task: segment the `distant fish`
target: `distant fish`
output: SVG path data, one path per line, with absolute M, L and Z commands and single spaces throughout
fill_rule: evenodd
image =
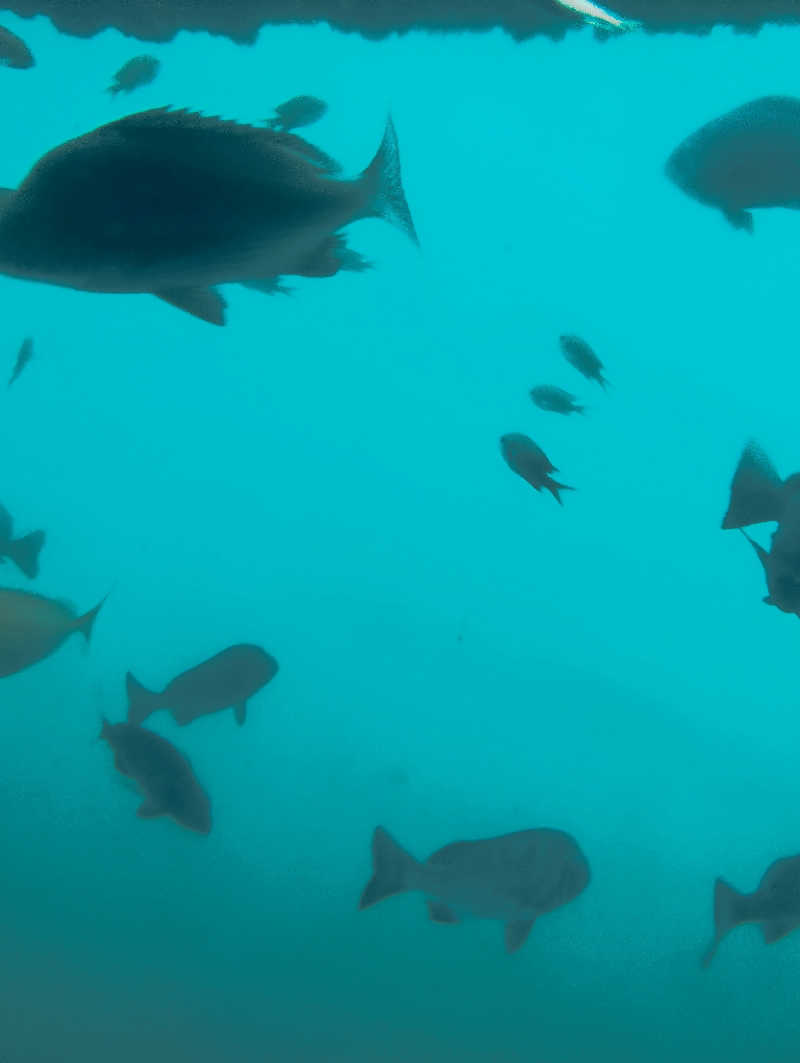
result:
M 204 834 L 209 834 L 212 826 L 210 799 L 197 779 L 189 759 L 170 742 L 156 734 L 141 727 L 127 723 L 111 724 L 104 719 L 100 738 L 107 741 L 113 752 L 115 766 L 120 773 L 134 780 L 142 791 L 143 801 L 136 813 L 140 818 L 152 818 L 168 814 L 182 827 Z
M 11 516 L 5 508 L 0 505 L 0 562 L 7 558 L 14 562 L 19 569 L 29 578 L 33 579 L 38 575 L 39 567 L 39 555 L 46 538 L 44 531 L 39 530 L 17 539 L 13 539 L 13 521 Z
M 150 55 L 140 55 L 129 60 L 114 74 L 112 83 L 106 90 L 110 95 L 115 95 L 121 92 L 130 92 L 153 81 L 159 72 L 160 64 L 158 59 Z
M 510 433 L 501 437 L 500 441 L 502 454 L 509 467 L 538 491 L 545 488 L 550 492 L 559 504 L 563 504 L 559 492 L 563 490 L 575 490 L 554 480 L 548 474 L 559 471 L 549 460 L 540 447 L 527 436 L 521 433 Z
M 225 302 L 215 285 L 256 281 L 287 275 L 328 275 L 342 268 L 357 268 L 352 256 L 344 256 L 340 229 L 359 218 L 380 217 L 397 225 L 415 242 L 417 237 L 402 188 L 397 138 L 390 118 L 376 156 L 359 177 L 349 181 L 333 178 L 329 157 L 297 136 L 164 108 L 127 116 L 52 149 L 37 162 L 17 190 L 7 193 L 0 216 L 0 272 L 21 278 L 97 292 L 149 293 L 209 323 L 224 325 Z
M 160 709 L 168 709 L 177 723 L 183 726 L 204 715 L 233 708 L 237 724 L 243 725 L 246 718 L 247 700 L 274 678 L 279 669 L 277 661 L 263 649 L 254 645 L 241 644 L 230 647 L 173 679 L 163 692 L 157 693 L 146 689 L 128 672 L 126 679 L 128 702 L 128 722 L 140 724 L 152 713 Z
M 625 18 L 600 5 L 589 0 L 555 0 L 560 6 L 569 10 L 580 17 L 587 23 L 602 29 L 623 32 L 635 30 L 641 27 L 641 22 Z
M 94 623 L 103 603 L 100 603 L 87 613 L 77 617 L 69 606 L 61 602 L 24 591 L 0 587 L 0 678 L 17 673 L 49 656 L 73 633 L 80 633 L 89 641 Z
M 741 894 L 721 879 L 716 879 L 714 895 L 714 912 L 715 934 L 701 961 L 703 967 L 708 967 L 715 955 L 724 936 L 737 926 L 747 923 L 760 924 L 765 944 L 772 944 L 800 927 L 800 855 L 779 859 L 772 863 L 763 876 L 757 890 L 749 894 Z
M 275 116 L 264 120 L 272 129 L 286 132 L 315 123 L 324 116 L 328 108 L 326 103 L 320 99 L 307 95 L 294 97 L 275 108 Z
M 734 228 L 753 233 L 754 223 L 751 208 L 774 207 L 800 209 L 800 99 L 786 96 L 768 96 L 746 103 L 705 124 L 685 139 L 670 155 L 665 166 L 666 175 L 684 192 L 701 203 L 717 208 Z
M 4 27 L 0 27 L 0 65 L 16 69 L 29 69 L 35 65 L 35 60 L 28 47 L 22 39 Z
M 533 403 L 542 410 L 567 415 L 574 413 L 584 413 L 584 407 L 576 404 L 576 396 L 558 387 L 546 385 L 542 385 L 531 388 L 530 395 Z
M 590 345 L 578 336 L 566 334 L 560 336 L 559 341 L 563 355 L 568 363 L 586 378 L 597 382 L 605 390 L 608 384 L 602 373 L 604 366 Z
M 563 831 L 544 829 L 525 830 L 490 839 L 452 843 L 435 852 L 423 862 L 418 861 L 399 846 L 386 830 L 379 826 L 374 832 L 372 844 L 373 875 L 362 894 L 358 908 L 364 909 L 390 896 L 405 892 L 420 891 L 425 894 L 430 919 L 440 923 L 458 923 L 462 914 L 504 922 L 506 952 L 514 952 L 523 945 L 536 919 L 574 899 L 586 888 L 590 879 L 589 866 L 575 840 Z
M 29 362 L 33 355 L 33 342 L 31 338 L 24 339 L 17 356 L 16 362 L 8 383 L 9 388 L 13 385 Z

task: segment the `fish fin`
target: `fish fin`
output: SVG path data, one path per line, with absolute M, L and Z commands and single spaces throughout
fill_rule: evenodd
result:
M 609 381 L 598 370 L 598 374 L 595 378 L 598 383 L 604 391 L 607 391 L 610 385 Z
M 722 879 L 718 878 L 715 883 L 714 896 L 714 913 L 715 935 L 701 959 L 701 966 L 706 969 L 710 964 L 716 952 L 723 937 L 731 930 L 742 922 L 742 907 L 743 895 L 728 884 Z
M 360 911 L 388 897 L 412 888 L 410 884 L 414 871 L 419 867 L 418 863 L 411 855 L 401 848 L 384 828 L 378 826 L 374 832 L 372 842 L 373 875 L 362 893 L 359 903 Z
M 243 280 L 239 282 L 241 286 L 270 295 L 278 294 L 289 295 L 293 292 L 293 289 L 281 283 L 280 277 L 271 277 Z
M 243 726 L 246 721 L 246 717 L 247 705 L 246 701 L 243 701 L 234 706 L 234 713 L 236 721 L 239 726 Z
M 212 288 L 177 288 L 162 290 L 152 293 L 158 298 L 179 309 L 208 323 L 218 326 L 224 326 L 226 302 L 219 292 Z
M 739 528 L 753 524 L 781 520 L 784 507 L 784 486 L 768 457 L 755 441 L 749 440 L 744 448 L 731 481 L 729 505 L 722 522 L 722 529 Z
M 158 709 L 163 707 L 163 694 L 149 690 L 136 680 L 132 674 L 128 672 L 125 679 L 128 704 L 127 722 L 131 724 L 140 724 Z
M 79 631 L 85 638 L 88 643 L 91 639 L 93 628 L 98 614 L 105 603 L 106 598 L 103 598 L 95 607 L 83 615 L 76 618 L 73 623 L 74 630 Z
M 314 165 L 324 173 L 334 175 L 341 172 L 341 165 L 329 155 L 303 138 L 293 133 L 273 127 L 271 135 L 272 139 Z
M 547 488 L 559 504 L 563 505 L 559 492 L 564 490 L 569 491 L 573 491 L 577 489 L 560 483 L 547 476 L 544 482 L 543 486 Z
M 752 235 L 754 231 L 754 221 L 752 213 L 743 209 L 734 209 L 733 208 L 722 211 L 726 219 L 734 229 L 743 230 Z
M 379 217 L 399 227 L 418 246 L 419 241 L 403 188 L 399 150 L 396 132 L 391 116 L 388 116 L 382 143 L 371 163 L 363 172 L 360 179 L 364 187 L 366 204 L 362 217 Z
M 773 606 L 775 602 L 771 595 L 766 595 L 762 600 L 763 603 Z
M 762 923 L 762 933 L 765 944 L 771 944 L 776 942 L 798 928 L 798 923 L 796 919 L 779 919 L 767 920 Z
M 104 717 L 102 717 L 102 721 L 100 734 L 97 740 L 110 740 L 111 730 L 111 726 L 108 720 Z
M 535 919 L 510 922 L 505 925 L 505 948 L 508 953 L 512 953 L 516 951 L 524 944 L 528 937 Z
M 456 924 L 460 921 L 447 905 L 439 901 L 435 901 L 428 899 L 426 903 L 430 920 L 436 923 L 443 924 Z
M 342 270 L 354 272 L 362 272 L 372 268 L 372 264 L 357 252 L 347 247 L 346 240 L 343 234 L 337 233 L 325 239 L 312 253 L 305 262 L 294 270 L 297 275 L 309 277 L 327 277 L 332 276 Z
M 753 548 L 766 574 L 769 560 L 769 555 L 765 548 L 751 538 L 743 528 L 739 528 L 741 533 Z M 773 604 L 771 597 L 767 596 L 764 600 L 769 604 Z
M 155 818 L 165 814 L 165 810 L 154 803 L 151 797 L 146 797 L 137 810 L 137 816 L 141 818 Z
M 10 541 L 6 549 L 7 556 L 11 559 L 28 578 L 33 579 L 38 575 L 39 567 L 39 554 L 45 542 L 46 537 L 44 531 L 36 531 L 19 539 Z
M 14 194 L 16 190 L 10 188 L 0 187 L 0 210 L 7 203 Z

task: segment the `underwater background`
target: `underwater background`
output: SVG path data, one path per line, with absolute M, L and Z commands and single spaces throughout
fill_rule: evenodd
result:
M 177 1061 L 572 1063 L 797 1060 L 800 935 L 765 949 L 755 925 L 729 935 L 709 972 L 698 961 L 711 933 L 714 877 L 751 891 L 772 859 L 798 851 L 799 629 L 795 619 L 762 605 L 763 571 L 742 537 L 719 532 L 731 474 L 745 439 L 755 435 L 784 475 L 800 466 L 797 287 L 800 213 L 760 211 L 752 239 L 678 192 L 662 174 L 668 152 L 699 124 L 757 95 L 797 92 L 800 30 L 769 28 L 752 38 L 719 28 L 706 38 L 629 36 L 600 44 L 588 28 L 557 44 L 502 35 L 411 35 L 374 42 L 320 28 L 265 28 L 252 48 L 196 33 L 146 47 L 111 30 L 88 42 L 58 35 L 45 19 L 2 18 L 37 55 L 35 71 L 0 70 L 6 93 L 0 184 L 13 188 L 46 149 L 123 114 L 168 103 L 253 122 L 294 93 L 321 95 L 331 110 L 307 135 L 355 174 L 370 160 L 391 109 L 421 250 L 380 222 L 359 222 L 348 238 L 377 268 L 322 280 L 291 279 L 291 297 L 228 288 L 228 327 L 217 330 L 147 296 L 101 296 L 0 278 L 8 373 L 23 336 L 34 336 L 35 359 L 2 401 L 3 499 L 21 531 L 43 526 L 49 537 L 35 589 L 87 609 L 110 591 L 88 652 L 77 638 L 38 666 L 2 681 L 0 1059 L 4 1063 Z M 592 884 L 578 899 L 537 922 L 524 949 L 506 956 L 497 922 L 434 926 L 418 893 L 357 912 L 377 823 L 420 858 L 449 841 L 548 825 L 574 834 L 592 866 Z M 251 702 L 246 728 L 222 713 L 181 729 L 163 712 L 148 724 L 185 750 L 212 798 L 215 827 L 208 838 L 134 815 L 138 803 L 98 738 L 102 718 L 124 719 L 126 670 L 153 688 L 232 642 L 259 642 L 280 660 L 279 676 Z M 575 490 L 560 507 L 508 471 L 497 438 L 514 430 L 532 435 Z M 128 98 L 103 93 L 114 69 L 142 50 L 162 59 L 160 77 Z M 584 335 L 605 362 L 608 394 L 566 365 L 556 342 L 563 331 Z M 560 384 L 586 400 L 587 417 L 559 418 L 534 409 L 527 392 L 534 383 Z M 30 586 L 6 564 L 3 585 Z

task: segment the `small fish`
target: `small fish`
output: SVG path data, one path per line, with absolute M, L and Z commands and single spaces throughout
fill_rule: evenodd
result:
M 18 378 L 33 356 L 33 340 L 30 338 L 25 338 L 19 350 L 14 368 L 8 382 L 8 389 L 12 386 Z
M 158 59 L 150 55 L 140 55 L 129 60 L 114 74 L 112 84 L 105 90 L 113 96 L 121 92 L 130 92 L 153 81 L 159 72 L 160 64 Z
M 563 389 L 553 386 L 544 385 L 531 388 L 530 395 L 533 403 L 542 410 L 567 415 L 574 413 L 585 413 L 584 407 L 576 404 L 576 397 Z
M 716 879 L 714 895 L 714 914 L 715 934 L 701 961 L 702 966 L 707 968 L 713 959 L 724 936 L 737 926 L 747 923 L 760 923 L 765 944 L 772 944 L 800 927 L 800 855 L 778 859 L 772 863 L 763 876 L 756 891 L 749 894 L 741 894 L 720 878 Z
M 146 689 L 129 672 L 125 678 L 129 705 L 127 718 L 129 723 L 140 724 L 154 711 L 168 709 L 177 723 L 183 726 L 204 715 L 233 708 L 237 724 L 244 725 L 246 718 L 247 700 L 273 679 L 279 670 L 278 662 L 259 646 L 241 644 L 230 647 L 173 679 L 163 691 L 158 693 Z
M 285 132 L 315 123 L 324 116 L 328 109 L 327 104 L 320 99 L 306 94 L 292 98 L 275 108 L 275 117 L 263 120 L 272 129 Z
M 602 376 L 603 364 L 588 343 L 578 336 L 565 334 L 560 336 L 559 341 L 563 355 L 567 361 L 572 366 L 587 379 L 594 380 L 605 390 L 609 382 Z
M 0 27 L 0 65 L 16 69 L 29 69 L 35 65 L 35 60 L 28 47 L 22 39 L 4 27 Z
M 490 839 L 456 842 L 442 847 L 421 863 L 402 849 L 385 829 L 377 827 L 372 842 L 373 875 L 362 894 L 359 904 L 360 911 L 394 894 L 416 891 L 425 893 L 429 917 L 435 922 L 453 924 L 459 922 L 462 914 L 504 922 L 506 952 L 514 952 L 524 944 L 536 919 L 574 899 L 586 888 L 590 879 L 589 865 L 574 839 L 563 831 L 547 829 L 525 830 Z
M 641 22 L 625 18 L 589 0 L 554 0 L 562 7 L 573 12 L 584 20 L 588 24 L 603 29 L 624 32 L 635 30 L 641 27 Z
M 538 491 L 544 487 L 551 493 L 558 503 L 563 505 L 558 491 L 575 489 L 551 479 L 549 473 L 559 471 L 549 460 L 543 451 L 527 436 L 521 433 L 510 433 L 501 437 L 500 442 L 502 455 L 510 468 Z
M 0 504 L 0 562 L 7 558 L 14 562 L 19 569 L 29 578 L 33 579 L 38 575 L 39 567 L 39 555 L 46 538 L 44 531 L 39 530 L 17 539 L 13 539 L 13 521 L 11 516 L 4 507 Z
M 136 782 L 142 792 L 143 800 L 137 811 L 138 817 L 147 819 L 167 815 L 172 817 L 179 825 L 202 834 L 209 834 L 212 826 L 210 799 L 197 779 L 189 759 L 171 743 L 158 735 L 139 726 L 128 723 L 111 724 L 104 718 L 100 738 L 106 740 L 113 751 L 115 766 L 120 773 Z
M 64 603 L 25 591 L 0 587 L 0 678 L 19 672 L 49 656 L 72 634 L 79 633 L 89 642 L 95 621 L 103 602 L 81 616 L 76 616 L 74 611 Z
M 670 155 L 665 165 L 666 175 L 686 194 L 701 203 L 719 209 L 733 228 L 752 233 L 754 229 L 753 208 L 781 207 L 800 210 L 800 99 L 786 96 L 769 96 L 754 100 L 732 110 L 709 122 L 687 137 Z

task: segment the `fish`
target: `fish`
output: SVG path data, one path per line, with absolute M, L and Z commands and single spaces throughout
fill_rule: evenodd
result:
M 0 65 L 16 69 L 29 69 L 35 65 L 35 59 L 25 42 L 18 36 L 4 27 L 0 27 Z
M 732 227 L 753 234 L 754 228 L 752 209 L 775 207 L 800 209 L 800 99 L 787 96 L 766 96 L 746 103 L 710 121 L 685 138 L 672 152 L 665 163 L 665 175 L 683 192 L 700 203 L 718 209 Z
M 225 302 L 215 286 L 284 275 L 320 275 L 321 260 L 329 270 L 340 268 L 338 230 L 361 218 L 380 217 L 400 227 L 415 244 L 419 242 L 402 187 L 398 144 L 393 122 L 389 117 L 380 147 L 364 173 L 352 180 L 333 178 L 320 161 L 320 152 L 296 136 L 167 107 L 138 113 L 107 124 L 52 149 L 35 164 L 16 191 L 7 191 L 0 214 L 0 271 L 11 276 L 94 292 L 146 293 L 218 327 L 225 323 Z
M 4 507 L 0 504 L 0 563 L 4 562 L 5 558 L 11 560 L 28 578 L 33 579 L 39 574 L 39 555 L 46 539 L 45 531 L 39 530 L 35 531 L 17 539 L 13 538 L 13 521 L 11 516 Z
M 493 838 L 447 844 L 421 863 L 403 849 L 383 827 L 376 827 L 372 841 L 373 873 L 360 898 L 359 911 L 367 908 L 390 896 L 418 890 L 425 894 L 429 917 L 436 922 L 454 925 L 465 915 L 504 922 L 505 928 L 505 949 L 511 954 L 524 944 L 536 919 L 570 902 L 586 888 L 590 880 L 589 864 L 574 838 L 563 831 L 543 828 L 519 831 Z
M 128 705 L 128 723 L 140 724 L 157 710 L 167 709 L 179 725 L 184 726 L 204 715 L 233 708 L 236 721 L 240 726 L 245 723 L 248 700 L 275 677 L 279 669 L 278 662 L 258 645 L 240 644 L 226 649 L 173 679 L 161 693 L 148 690 L 128 671 L 126 678 Z
M 104 717 L 99 739 L 106 741 L 113 751 L 115 767 L 120 773 L 136 782 L 142 792 L 143 800 L 137 811 L 139 818 L 149 819 L 165 815 L 172 817 L 179 825 L 207 836 L 211 832 L 212 820 L 210 799 L 194 773 L 190 760 L 166 739 L 142 727 L 129 723 L 110 724 Z
M 633 31 L 640 28 L 642 24 L 636 20 L 626 18 L 590 0 L 554 0 L 562 7 L 574 13 L 580 17 L 588 24 L 602 29 L 623 32 Z
M 291 98 L 275 108 L 275 116 L 263 121 L 274 130 L 289 132 L 294 129 L 315 123 L 324 116 L 328 109 L 327 104 L 322 100 L 310 95 L 302 95 Z
M 96 619 L 104 600 L 88 612 L 78 616 L 69 605 L 34 593 L 8 588 L 0 588 L 0 677 L 6 677 L 24 670 L 51 655 L 71 634 L 80 633 L 89 643 Z
M 31 338 L 26 338 L 23 341 L 18 352 L 17 358 L 8 383 L 8 389 L 12 386 L 18 378 L 33 356 L 33 342 Z
M 538 492 L 544 487 L 551 493 L 558 503 L 563 505 L 559 491 L 575 489 L 552 479 L 549 474 L 558 470 L 549 460 L 540 447 L 527 436 L 521 433 L 510 433 L 501 437 L 500 442 L 502 455 L 510 468 L 529 483 Z
M 140 55 L 129 60 L 114 74 L 112 84 L 105 90 L 113 96 L 121 92 L 128 93 L 153 81 L 159 72 L 160 64 L 158 59 L 150 55 Z
M 701 964 L 705 969 L 710 965 L 723 938 L 735 927 L 748 923 L 756 923 L 760 925 L 765 944 L 773 944 L 800 927 L 800 855 L 780 858 L 772 863 L 764 874 L 756 891 L 749 894 L 740 893 L 721 878 L 716 879 L 714 893 L 714 935 L 701 960 Z
M 572 413 L 585 413 L 585 407 L 576 404 L 576 396 L 560 388 L 542 384 L 531 389 L 530 394 L 533 403 L 542 410 L 568 415 Z
M 587 379 L 594 380 L 605 390 L 609 384 L 602 374 L 604 366 L 594 351 L 587 342 L 575 335 L 564 334 L 560 336 L 559 341 L 562 352 L 567 362 Z

